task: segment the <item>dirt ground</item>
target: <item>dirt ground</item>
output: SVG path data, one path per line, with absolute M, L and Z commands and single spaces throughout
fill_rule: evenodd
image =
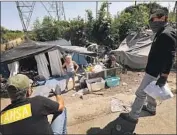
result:
M 127 74 L 123 74 L 119 77 L 121 77 L 121 82 L 119 86 L 114 88 L 102 90 L 103 95 L 89 94 L 83 96 L 83 99 L 81 99 L 77 96 L 71 96 L 76 92 L 72 90 L 67 93 L 63 95 L 68 114 L 67 118 L 68 122 L 68 134 L 86 134 L 91 129 L 97 127 L 102 129 L 109 123 L 118 117 L 120 112 L 114 113 L 111 112 L 111 99 L 116 98 L 125 102 L 126 103 L 133 102 L 135 96 L 134 94 L 141 81 L 144 74 L 143 72 L 130 72 L 130 70 Z M 135 130 L 137 134 L 176 134 L 176 94 L 175 94 L 174 98 L 163 102 L 162 104 L 158 106 L 157 115 L 153 117 L 141 117 L 139 122 Z M 176 93 L 176 78 L 176 73 L 171 73 L 168 80 L 169 85 L 173 92 Z M 1 99 L 1 110 L 10 103 L 8 99 Z M 51 117 L 48 118 L 51 119 Z

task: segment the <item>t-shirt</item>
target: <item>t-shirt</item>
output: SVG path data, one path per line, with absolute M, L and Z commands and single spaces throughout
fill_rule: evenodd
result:
M 147 73 L 155 77 L 163 73 L 168 74 L 170 74 L 169 73 L 174 61 L 176 46 L 176 34 L 173 28 L 168 25 L 157 32 L 157 33 L 152 44 L 150 52 L 148 58 L 148 60 L 146 68 L 146 73 Z
M 29 98 L 25 99 L 15 103 L 11 104 L 8 106 L 2 111 L 1 112 L 1 119 L 0 132 L 3 134 L 16 134 L 20 135 L 27 134 L 45 134 L 52 135 L 53 133 L 50 125 L 48 121 L 47 115 L 56 113 L 57 111 L 58 113 L 59 104 L 56 102 L 41 96 L 35 96 L 37 97 Z

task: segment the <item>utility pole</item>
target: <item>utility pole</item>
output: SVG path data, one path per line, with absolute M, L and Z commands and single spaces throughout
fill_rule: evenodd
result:
M 98 18 L 98 1 L 96 1 L 96 21 Z
M 113 3 L 107 3 L 107 19 L 109 15 L 109 5 Z

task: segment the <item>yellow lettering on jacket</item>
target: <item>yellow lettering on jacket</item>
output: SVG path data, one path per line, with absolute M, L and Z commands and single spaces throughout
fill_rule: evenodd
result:
M 3 125 L 8 124 L 22 120 L 28 118 L 32 116 L 31 105 L 32 104 L 25 104 L 27 105 L 20 106 L 6 111 L 1 113 L 1 122 L 0 124 Z

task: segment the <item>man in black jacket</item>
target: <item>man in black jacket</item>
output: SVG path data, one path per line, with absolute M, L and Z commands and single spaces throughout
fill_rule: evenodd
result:
M 136 92 L 136 98 L 132 106 L 132 109 L 130 113 L 124 113 L 120 114 L 120 117 L 124 118 L 125 120 L 137 123 L 137 122 L 142 109 L 143 110 L 151 114 L 152 115 L 156 115 L 156 107 L 157 105 L 156 100 L 149 96 L 143 91 L 146 87 L 148 85 L 153 81 L 157 81 L 156 85 L 160 86 L 160 87 L 164 86 L 166 82 L 172 66 L 174 61 L 176 44 L 176 34 L 173 28 L 169 26 L 167 22 L 168 18 L 168 10 L 165 8 L 160 8 L 162 9 L 158 9 L 153 13 L 151 14 L 149 22 L 150 27 L 155 34 L 155 35 L 148 58 L 148 60 L 145 72 L 146 72 L 144 77 L 137 91 Z M 147 100 L 147 105 L 145 105 L 145 104 Z

